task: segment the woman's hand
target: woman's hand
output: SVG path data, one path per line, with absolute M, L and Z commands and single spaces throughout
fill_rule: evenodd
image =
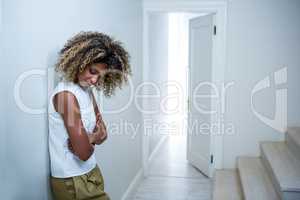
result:
M 91 133 L 92 140 L 94 144 L 100 144 L 107 138 L 107 134 L 106 127 L 104 121 L 103 121 L 100 113 L 98 113 L 96 117 L 96 125 L 94 129 L 92 135 Z
M 68 143 L 68 147 L 70 151 L 74 154 L 75 154 L 74 150 L 71 143 L 70 139 L 67 140 Z
M 93 131 L 93 133 L 89 134 L 88 135 L 87 133 L 90 144 L 94 145 L 96 144 L 98 145 L 103 143 L 107 138 L 107 134 L 106 127 L 99 112 L 96 117 L 96 125 Z M 74 148 L 72 146 L 70 139 L 68 139 L 68 147 L 70 151 L 74 154 Z

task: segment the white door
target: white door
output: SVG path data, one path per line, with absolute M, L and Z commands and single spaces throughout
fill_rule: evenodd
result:
M 210 132 L 211 122 L 211 102 L 212 104 L 211 96 L 212 70 L 212 55 L 214 31 L 214 15 L 207 15 L 191 19 L 189 23 L 189 72 L 188 101 L 188 125 L 187 148 L 187 158 L 189 162 L 207 176 L 212 177 L 211 168 L 213 160 L 211 148 L 211 136 Z

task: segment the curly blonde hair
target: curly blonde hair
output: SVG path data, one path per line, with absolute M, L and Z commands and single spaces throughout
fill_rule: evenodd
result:
M 113 95 L 115 90 L 117 87 L 121 88 L 123 84 L 128 82 L 129 75 L 131 75 L 131 70 L 129 62 L 129 56 L 128 52 L 124 49 L 121 42 L 115 40 L 109 36 L 103 33 L 95 32 L 80 32 L 66 42 L 66 43 L 59 53 L 59 58 L 55 68 L 57 72 L 61 73 L 63 78 L 69 81 L 76 83 L 78 82 L 77 77 L 78 73 L 83 72 L 86 68 L 92 64 L 99 63 L 104 63 L 107 65 L 107 69 L 104 75 L 100 77 L 95 85 L 97 90 L 102 90 L 105 96 L 109 96 Z

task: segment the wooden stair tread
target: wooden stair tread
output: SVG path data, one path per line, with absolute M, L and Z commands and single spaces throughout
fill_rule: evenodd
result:
M 236 170 L 217 170 L 216 173 L 215 179 L 213 196 L 213 200 L 241 200 L 243 199 L 242 194 L 240 182 L 238 174 Z
M 289 149 L 286 143 L 284 142 L 263 142 L 261 145 L 263 155 L 269 164 L 278 183 L 280 187 L 281 191 L 300 191 L 300 162 L 297 158 Z
M 263 164 L 260 158 L 254 157 L 239 157 L 238 160 L 238 168 L 241 180 L 242 187 L 244 196 L 246 200 L 280 200 L 279 196 L 276 192 L 276 190 L 274 186 L 271 181 L 271 179 L 268 174 L 266 169 Z

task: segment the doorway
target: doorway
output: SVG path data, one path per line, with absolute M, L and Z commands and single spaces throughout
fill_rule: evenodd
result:
M 149 25 L 151 32 L 149 36 L 150 43 L 149 50 L 149 61 L 151 68 L 151 72 L 148 76 L 151 87 L 148 87 L 147 95 L 149 95 L 148 104 L 150 112 L 147 115 L 147 134 L 149 138 L 149 176 L 164 176 L 188 178 L 199 177 L 203 177 L 187 160 L 187 147 L 188 131 L 187 127 L 188 107 L 187 103 L 188 95 L 188 86 L 189 44 L 189 24 L 190 20 L 208 14 L 198 13 L 187 13 L 179 12 L 177 13 L 159 13 L 151 14 L 149 18 Z M 154 94 L 158 97 L 154 99 Z M 149 127 L 149 122 L 153 124 Z
M 149 81 L 149 75 L 151 71 L 149 48 L 151 44 L 149 40 L 150 34 L 149 29 L 150 29 L 149 25 L 151 14 L 159 12 L 163 13 L 178 12 L 192 12 L 193 14 L 200 13 L 214 13 L 216 17 L 216 25 L 219 27 L 218 32 L 219 34 L 217 39 L 216 37 L 216 49 L 215 54 L 218 58 L 212 67 L 212 81 L 217 80 L 224 80 L 225 59 L 225 55 L 226 11 L 226 4 L 221 2 L 217 3 L 199 2 L 179 2 L 175 4 L 173 3 L 148 2 L 144 4 L 144 38 L 143 42 L 144 52 L 144 64 L 143 81 Z M 212 169 L 207 176 L 212 176 L 214 168 L 221 169 L 223 165 L 223 148 L 222 150 L 223 142 L 223 136 L 211 136 L 211 141 L 210 145 L 211 151 L 214 157 L 215 162 L 211 164 Z M 150 153 L 149 150 L 150 140 L 147 134 L 143 134 L 143 141 L 142 145 L 143 155 L 143 170 L 146 177 L 149 175 L 149 157 Z M 144 119 L 147 119 L 147 114 L 143 114 Z M 186 103 L 188 101 L 182 100 Z M 189 104 L 184 104 L 187 106 Z

